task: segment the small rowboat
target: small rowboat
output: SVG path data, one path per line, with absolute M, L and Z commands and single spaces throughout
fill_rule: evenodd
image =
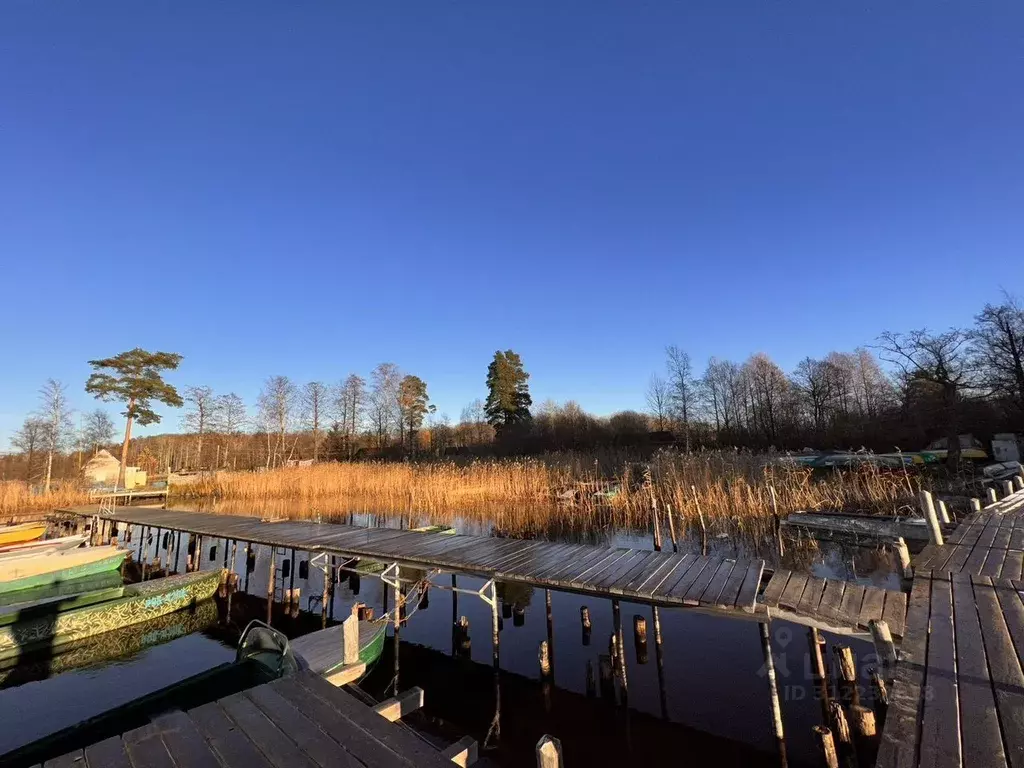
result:
M 22 543 L 32 541 L 43 536 L 47 527 L 45 522 L 36 522 L 15 525 L 11 525 L 0 528 L 0 546 Z
M 73 535 L 51 539 L 42 539 L 31 542 L 0 546 L 0 558 L 10 555 L 28 553 L 37 553 L 43 551 L 62 551 L 79 547 L 86 541 L 87 535 Z
M 338 687 L 360 680 L 371 670 L 382 654 L 388 621 L 386 617 L 374 621 L 358 620 L 358 661 L 352 664 L 344 664 L 344 625 L 337 625 L 302 636 L 289 643 L 299 662 L 300 668 L 309 669 Z
M 58 583 L 117 569 L 128 553 L 113 546 L 104 546 L 69 550 L 62 552 L 42 552 L 0 559 L 0 594 Z
M 137 624 L 199 603 L 213 596 L 222 578 L 222 571 L 214 570 L 177 575 L 123 587 L 119 587 L 32 603 L 25 607 L 20 604 L 8 606 L 0 617 L 0 659 L 57 647 L 117 629 Z

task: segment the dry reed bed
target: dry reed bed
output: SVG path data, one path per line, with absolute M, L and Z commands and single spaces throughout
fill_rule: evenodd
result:
M 88 503 L 88 493 L 80 488 L 69 487 L 53 489 L 49 495 L 33 493 L 29 485 L 22 481 L 0 480 L 0 517 L 7 519 L 40 513 L 47 513 L 58 507 L 73 506 Z
M 781 466 L 770 457 L 729 453 L 682 454 L 668 451 L 657 454 L 651 462 L 652 486 L 643 484 L 643 466 L 616 452 L 596 454 L 563 454 L 535 459 L 404 463 L 339 463 L 300 468 L 285 468 L 259 473 L 218 473 L 176 490 L 182 496 L 201 499 L 213 498 L 260 507 L 275 501 L 294 501 L 303 517 L 361 508 L 382 513 L 428 515 L 434 523 L 458 518 L 483 520 L 509 532 L 555 526 L 579 530 L 596 527 L 644 528 L 650 524 L 652 490 L 661 511 L 671 508 L 680 528 L 697 525 L 699 509 L 710 529 L 740 530 L 755 536 L 769 532 L 773 526 L 771 487 L 775 490 L 777 507 L 781 516 L 795 510 L 859 510 L 888 515 L 912 506 L 916 485 L 907 475 L 869 469 L 816 476 L 806 469 Z M 620 492 L 610 500 L 594 499 L 591 489 L 607 486 L 617 480 Z M 556 493 L 573 488 L 582 490 L 575 504 L 555 504 Z

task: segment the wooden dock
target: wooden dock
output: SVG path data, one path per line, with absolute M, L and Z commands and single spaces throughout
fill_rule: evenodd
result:
M 1024 552 L 1024 491 L 1017 491 L 1001 501 L 967 517 L 942 546 L 928 545 L 915 562 L 915 573 L 906 620 L 906 627 L 877 762 L 879 768 L 924 766 L 993 768 L 1024 765 L 1024 672 L 1020 663 L 1024 655 L 1024 584 L 1020 580 Z
M 186 768 L 323 768 L 364 766 L 368 768 L 452 767 L 453 761 L 404 726 L 389 721 L 342 689 L 333 686 L 310 672 L 303 672 L 183 712 L 178 710 L 158 716 L 146 725 L 47 761 L 44 768 L 137 768 L 159 766 Z
M 420 568 L 452 570 L 507 582 L 517 582 L 608 598 L 632 599 L 655 605 L 679 606 L 754 615 L 765 563 L 762 559 L 739 560 L 636 549 L 563 544 L 541 541 L 416 532 L 303 521 L 268 521 L 252 517 L 147 508 L 118 507 L 113 509 L 90 506 L 59 510 L 121 524 L 143 525 L 156 530 L 175 531 L 315 553 L 320 552 Z

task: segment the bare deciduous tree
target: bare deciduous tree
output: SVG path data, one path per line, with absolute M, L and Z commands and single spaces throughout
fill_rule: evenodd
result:
M 693 378 L 691 361 L 689 355 L 674 345 L 666 347 L 669 399 L 672 412 L 681 425 L 684 435 L 685 447 L 688 452 L 691 448 L 690 429 L 690 422 L 693 412 L 696 384 Z
M 60 451 L 67 442 L 73 430 L 71 419 L 71 409 L 67 399 L 65 386 L 55 379 L 49 379 L 40 392 L 41 404 L 39 415 L 45 424 L 44 439 L 47 458 L 44 480 L 44 493 L 49 494 L 51 487 L 54 454 Z
M 386 447 L 391 429 L 398 424 L 399 386 L 401 375 L 397 366 L 392 363 L 380 363 L 371 374 L 371 386 L 368 401 L 370 415 L 377 442 L 378 450 Z
M 946 426 L 947 458 L 950 468 L 955 469 L 959 466 L 960 455 L 959 424 L 960 403 L 964 392 L 973 385 L 968 353 L 969 335 L 963 330 L 954 328 L 943 333 L 933 334 L 924 329 L 912 331 L 906 334 L 886 332 L 879 337 L 879 344 L 883 358 L 898 368 L 909 391 L 916 386 L 937 391 L 940 397 L 942 417 Z
M 335 411 L 343 436 L 348 457 L 352 459 L 355 449 L 355 443 L 366 407 L 366 381 L 356 374 L 351 374 L 339 385 L 335 405 Z
M 664 431 L 670 407 L 670 398 L 669 389 L 665 380 L 656 375 L 651 375 L 646 394 L 647 405 L 654 420 L 658 431 Z
M 189 407 L 183 418 L 183 424 L 187 432 L 197 435 L 197 451 L 196 466 L 202 468 L 204 437 L 211 429 L 216 419 L 215 412 L 218 403 L 210 386 L 189 386 L 184 389 L 183 398 Z
M 246 427 L 247 421 L 247 414 L 244 402 L 240 396 L 235 393 L 230 393 L 217 398 L 216 407 L 214 411 L 215 421 L 215 429 L 226 437 L 224 453 L 221 460 L 222 466 L 227 466 L 229 451 L 233 450 L 238 437 Z
M 82 430 L 82 441 L 95 455 L 102 446 L 113 442 L 115 435 L 115 424 L 107 412 L 101 409 L 97 409 L 85 415 Z
M 21 427 L 11 436 L 11 444 L 18 451 L 26 455 L 26 481 L 31 482 L 35 456 L 39 451 L 43 450 L 47 432 L 47 425 L 41 417 L 32 415 L 26 418 Z
M 322 426 L 326 414 L 329 389 L 325 383 L 314 381 L 306 384 L 303 390 L 302 396 L 303 416 L 312 433 L 313 445 L 313 458 L 314 462 L 318 461 L 320 444 L 322 437 Z
M 990 393 L 1007 398 L 1014 402 L 1018 410 L 1024 410 L 1024 311 L 1014 297 L 1006 296 L 1000 305 L 987 304 L 975 319 L 975 326 L 970 334 L 973 363 L 977 369 L 986 388 Z
M 267 467 L 278 466 L 278 457 L 283 457 L 286 444 L 286 435 L 293 422 L 297 391 L 295 386 L 288 377 L 278 375 L 267 379 L 258 399 L 258 405 L 261 422 L 267 431 L 268 439 Z M 276 434 L 274 446 L 270 448 L 270 434 Z

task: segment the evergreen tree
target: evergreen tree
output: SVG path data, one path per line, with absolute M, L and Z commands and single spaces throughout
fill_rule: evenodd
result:
M 496 352 L 488 368 L 487 382 L 488 394 L 485 405 L 485 411 L 488 421 L 499 433 L 507 427 L 527 422 L 532 418 L 529 409 L 532 404 L 528 384 L 529 374 L 525 372 L 520 356 L 511 350 Z

